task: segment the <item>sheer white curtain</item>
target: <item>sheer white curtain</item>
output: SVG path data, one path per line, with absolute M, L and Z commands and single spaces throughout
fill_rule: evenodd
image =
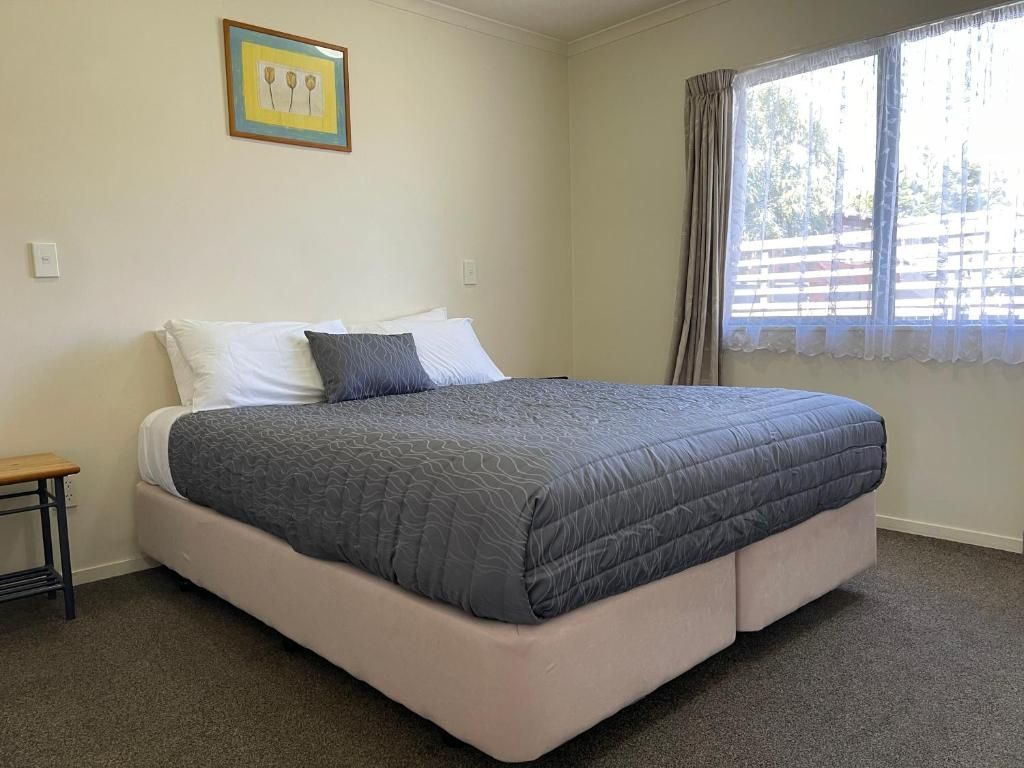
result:
M 737 76 L 735 153 L 722 341 L 730 349 L 767 349 L 839 356 L 1024 362 L 1024 2 L 873 40 L 772 64 Z

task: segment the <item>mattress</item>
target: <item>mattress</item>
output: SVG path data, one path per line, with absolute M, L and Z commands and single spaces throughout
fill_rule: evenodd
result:
M 182 497 L 278 536 L 304 555 L 348 563 L 421 595 L 456 606 L 474 616 L 530 625 L 715 559 L 847 503 L 878 486 L 885 472 L 885 430 L 880 416 L 865 405 L 835 396 L 789 390 L 640 386 L 594 382 L 521 379 L 339 404 L 245 408 L 180 415 L 170 425 L 167 456 L 173 487 Z
M 192 413 L 192 409 L 184 406 L 169 406 L 154 411 L 145 418 L 140 426 L 138 437 L 138 461 L 140 477 L 145 483 L 158 486 L 172 495 L 182 498 L 173 484 L 168 456 L 169 437 L 172 424 L 180 417 Z

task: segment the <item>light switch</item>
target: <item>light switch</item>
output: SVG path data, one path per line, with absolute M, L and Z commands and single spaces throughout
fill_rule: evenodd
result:
M 478 281 L 476 260 L 468 259 L 462 261 L 463 280 L 463 284 L 467 286 L 477 285 Z
M 34 275 L 38 278 L 56 278 L 60 277 L 59 265 L 57 251 L 57 247 L 55 243 L 39 243 L 33 242 L 31 245 L 34 267 Z

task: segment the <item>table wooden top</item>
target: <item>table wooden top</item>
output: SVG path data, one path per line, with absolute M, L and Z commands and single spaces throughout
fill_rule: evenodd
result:
M 80 467 L 52 453 L 42 453 L 15 457 L 0 458 L 0 486 L 37 480 L 60 477 L 80 473 Z

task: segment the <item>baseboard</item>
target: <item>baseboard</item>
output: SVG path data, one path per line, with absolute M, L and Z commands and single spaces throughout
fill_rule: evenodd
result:
M 1021 553 L 1024 546 L 1022 539 L 972 530 L 881 515 L 877 515 L 878 528 L 979 546 L 1017 553 Z M 74 570 L 75 584 L 82 584 L 158 567 L 159 563 L 143 556 Z
M 119 576 L 156 567 L 160 564 L 141 555 L 140 557 L 123 560 L 75 570 L 73 572 L 75 585 L 77 585 Z
M 1024 548 L 1024 541 L 1020 538 L 989 533 L 949 526 L 881 515 L 877 515 L 878 528 L 979 546 L 1017 553 L 1021 553 Z

